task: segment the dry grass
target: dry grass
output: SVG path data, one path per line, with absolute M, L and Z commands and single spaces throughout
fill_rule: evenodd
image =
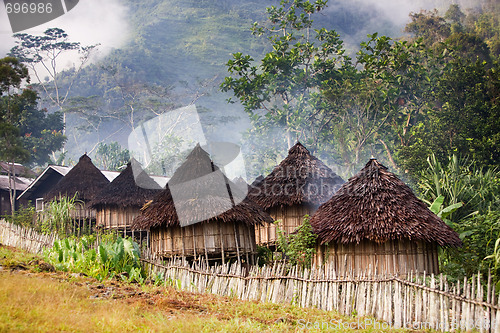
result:
M 319 330 L 303 329 L 302 319 L 311 322 L 323 322 L 338 321 L 355 323 L 358 319 L 342 317 L 334 313 L 315 309 L 303 309 L 298 307 L 245 301 L 212 295 L 183 292 L 171 288 L 122 284 L 115 281 L 109 281 L 103 284 L 89 278 L 61 273 L 39 273 L 31 271 L 11 270 L 3 266 L 0 272 L 0 332 L 176 332 L 293 332 L 298 331 L 315 332 Z M 0 247 L 0 258 L 8 259 L 8 251 L 14 257 L 11 261 L 23 260 L 22 253 L 9 251 Z M 370 327 L 358 332 L 381 332 Z

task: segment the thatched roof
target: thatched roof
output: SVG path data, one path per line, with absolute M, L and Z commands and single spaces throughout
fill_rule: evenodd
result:
M 240 175 L 232 180 L 232 183 L 236 185 L 237 188 L 241 190 L 241 192 L 247 194 L 251 187 Z
M 140 215 L 133 221 L 132 228 L 142 230 L 160 226 L 171 226 L 180 225 L 178 213 L 182 211 L 183 217 L 195 222 L 199 221 L 206 222 L 218 220 L 223 222 L 236 221 L 251 225 L 266 222 L 272 222 L 272 218 L 251 201 L 244 198 L 244 194 L 239 192 L 237 186 L 224 176 L 218 167 L 214 165 L 209 156 L 198 144 L 187 157 L 185 162 L 177 169 L 165 188 L 149 203 L 144 206 Z M 232 201 L 237 202 L 235 206 Z
M 254 187 L 258 185 L 264 178 L 264 176 L 263 175 L 259 175 L 259 176 L 254 179 L 254 180 L 250 185 Z
M 343 243 L 358 243 L 364 240 L 374 241 L 379 243 L 391 240 L 409 239 L 436 243 L 441 246 L 449 246 L 460 247 L 462 243 L 457 233 L 427 208 L 425 204 L 415 196 L 411 189 L 399 179 L 384 166 L 372 158 L 360 172 L 348 180 L 333 196 L 329 201 L 320 206 L 311 219 L 313 229 L 322 243 L 338 242 Z
M 299 141 L 289 151 L 288 155 L 269 175 L 259 182 L 252 184 L 254 186 L 249 193 L 249 197 L 260 206 L 264 209 L 279 206 L 289 206 L 299 204 L 307 204 L 318 206 L 328 200 L 344 182 L 343 179 L 336 174 L 327 166 L 321 161 L 310 153 Z
M 93 200 L 98 193 L 109 183 L 108 179 L 104 176 L 98 168 L 94 166 L 90 158 L 85 154 L 80 157 L 79 162 L 45 195 L 44 200 L 48 201 L 56 197 L 63 196 L 73 197 L 78 191 L 78 199 L 86 201 Z
M 93 207 L 101 205 L 112 205 L 126 207 L 134 206 L 141 207 L 149 200 L 150 200 L 161 191 L 161 187 L 143 170 L 138 162 L 133 158 L 127 165 L 127 166 L 120 174 L 120 175 L 98 193 L 92 203 Z M 136 173 L 137 177 L 134 177 L 134 173 Z

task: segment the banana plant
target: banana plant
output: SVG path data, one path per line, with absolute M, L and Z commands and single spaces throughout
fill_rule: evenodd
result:
M 449 220 L 446 218 L 458 209 L 463 206 L 463 203 L 461 202 L 456 203 L 443 208 L 442 208 L 444 200 L 444 196 L 440 195 L 434 201 L 430 206 L 430 210 L 439 217 L 444 220 Z

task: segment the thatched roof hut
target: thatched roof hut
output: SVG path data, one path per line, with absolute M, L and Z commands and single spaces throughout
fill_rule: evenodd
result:
M 280 228 L 287 233 L 295 231 L 302 223 L 304 215 L 311 214 L 317 209 L 319 205 L 327 201 L 345 181 L 321 161 L 310 153 L 301 143 L 297 142 L 289 151 L 288 156 L 267 176 L 258 182 L 250 189 L 248 197 L 255 202 L 276 220 L 281 220 Z M 257 244 L 268 245 L 273 245 L 277 238 L 276 226 L 271 224 L 256 228 L 256 236 Z
M 87 223 L 90 230 L 92 229 L 96 217 L 95 210 L 90 208 L 88 205 L 105 186 L 109 184 L 109 181 L 93 163 L 85 153 L 80 158 L 78 163 L 61 179 L 57 183 L 43 198 L 44 202 L 48 202 L 61 197 L 73 198 L 76 193 L 77 204 L 70 214 L 73 220 L 74 226 L 78 225 L 79 228 L 84 228 Z M 48 215 L 42 214 L 42 219 L 50 218 Z
M 93 200 L 96 196 L 109 182 L 108 180 L 92 162 L 90 158 L 85 154 L 80 157 L 79 161 L 44 197 L 45 201 L 49 201 L 60 196 L 72 197 L 78 192 L 77 199 L 87 202 Z
M 313 230 L 318 236 L 319 244 L 330 244 L 318 252 L 318 261 L 334 261 L 338 270 L 344 272 L 365 270 L 371 265 L 372 270 L 376 269 L 380 273 L 398 273 L 410 271 L 437 273 L 439 269 L 437 262 L 437 246 L 444 246 L 460 247 L 462 243 L 457 233 L 427 208 L 425 204 L 415 196 L 411 189 L 375 159 L 371 159 L 362 170 L 340 188 L 329 201 L 320 206 L 311 219 Z M 329 252 L 327 260 L 321 257 L 325 252 Z
M 104 187 L 91 203 L 91 207 L 97 210 L 96 218 L 97 226 L 101 226 L 106 229 L 124 229 L 125 233 L 128 228 L 129 230 L 133 219 L 139 215 L 141 207 L 161 191 L 161 187 L 144 171 L 136 160 L 132 159 L 118 177 Z
M 160 255 L 167 256 L 179 255 L 185 257 L 191 257 L 201 255 L 212 258 L 221 258 L 253 253 L 256 249 L 253 229 L 255 224 L 268 223 L 272 221 L 270 217 L 251 201 L 243 198 L 237 187 L 228 179 L 212 161 L 209 156 L 198 144 L 187 157 L 185 162 L 177 169 L 164 190 L 149 203 L 144 206 L 141 214 L 135 219 L 132 227 L 138 229 L 150 229 L 150 241 L 152 250 Z

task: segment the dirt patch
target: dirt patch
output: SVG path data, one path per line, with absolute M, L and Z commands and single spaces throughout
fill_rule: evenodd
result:
M 4 248 L 12 252 L 21 252 L 23 251 L 15 247 L 8 246 L 0 243 L 0 248 Z

